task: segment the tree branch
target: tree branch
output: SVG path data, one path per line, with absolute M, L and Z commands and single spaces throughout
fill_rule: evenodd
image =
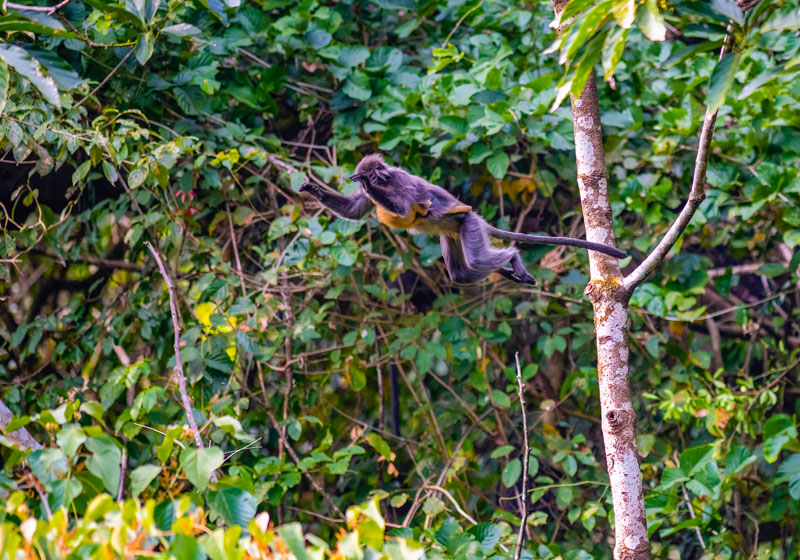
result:
M 706 111 L 700 135 L 693 178 L 689 197 L 685 205 L 662 239 L 649 255 L 623 281 L 623 286 L 629 296 L 664 259 L 687 227 L 705 197 L 705 178 L 710 152 L 710 146 L 713 136 L 715 123 L 718 111 L 711 113 Z M 730 50 L 728 34 L 720 52 L 720 59 Z
M 12 432 L 5 434 L 5 437 L 12 443 L 23 450 L 32 449 L 32 450 L 41 449 L 42 445 L 32 437 L 26 428 L 22 427 Z M 0 430 L 4 430 L 6 426 L 10 423 L 13 418 L 13 414 L 9 408 L 0 399 Z
M 177 311 L 177 298 L 174 285 L 157 250 L 149 241 L 144 241 L 145 244 L 156 260 L 160 272 L 168 290 L 170 308 L 174 333 L 174 341 L 173 341 L 176 363 L 176 369 L 178 373 L 178 385 L 182 404 L 187 416 L 190 427 L 192 430 L 196 444 L 201 450 L 205 447 L 192 411 L 192 405 L 187 392 L 187 385 L 180 350 L 180 329 Z M 212 473 L 211 478 L 212 482 L 217 482 L 216 473 Z
M 71 0 L 64 0 L 53 6 L 38 6 L 26 5 L 9 2 L 6 3 L 6 8 L 23 11 L 45 12 L 48 15 L 52 15 L 65 6 L 70 3 Z

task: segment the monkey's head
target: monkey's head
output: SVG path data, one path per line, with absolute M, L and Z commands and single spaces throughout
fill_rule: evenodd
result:
M 383 185 L 390 179 L 392 172 L 389 166 L 384 162 L 381 154 L 375 153 L 363 157 L 357 166 L 354 174 L 349 179 L 354 182 L 367 181 L 375 185 Z

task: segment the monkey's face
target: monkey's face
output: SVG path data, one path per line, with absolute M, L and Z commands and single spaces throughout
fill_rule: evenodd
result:
M 383 185 L 387 183 L 391 175 L 391 169 L 384 163 L 380 154 L 370 154 L 362 159 L 356 167 L 355 174 L 350 177 L 350 180 L 356 182 L 368 181 L 374 185 Z

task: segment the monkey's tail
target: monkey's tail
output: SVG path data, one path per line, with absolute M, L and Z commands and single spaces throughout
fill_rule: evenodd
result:
M 579 239 L 564 237 L 556 237 L 533 235 L 511 232 L 489 226 L 488 232 L 490 236 L 500 239 L 516 241 L 521 243 L 571 246 L 596 251 L 620 259 L 626 258 L 627 254 L 621 250 L 611 246 Z

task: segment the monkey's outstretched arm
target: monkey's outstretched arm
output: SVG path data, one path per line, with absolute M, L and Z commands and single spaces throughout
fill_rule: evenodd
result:
M 357 220 L 364 216 L 375 206 L 367 195 L 360 191 L 349 197 L 311 183 L 305 183 L 299 188 L 300 192 L 307 192 L 313 196 L 323 205 L 342 218 L 353 220 Z
M 358 175 L 353 175 L 351 181 L 355 177 L 364 187 L 369 196 L 378 204 L 390 212 L 399 216 L 408 216 L 411 209 L 410 201 L 396 197 L 391 197 L 384 188 L 372 184 L 370 180 L 364 176 Z
M 492 226 L 488 226 L 487 232 L 492 237 L 524 243 L 570 246 L 596 251 L 619 259 L 626 258 L 627 254 L 621 250 L 611 246 L 584 240 L 565 237 L 556 237 L 533 235 L 510 232 L 496 228 Z

